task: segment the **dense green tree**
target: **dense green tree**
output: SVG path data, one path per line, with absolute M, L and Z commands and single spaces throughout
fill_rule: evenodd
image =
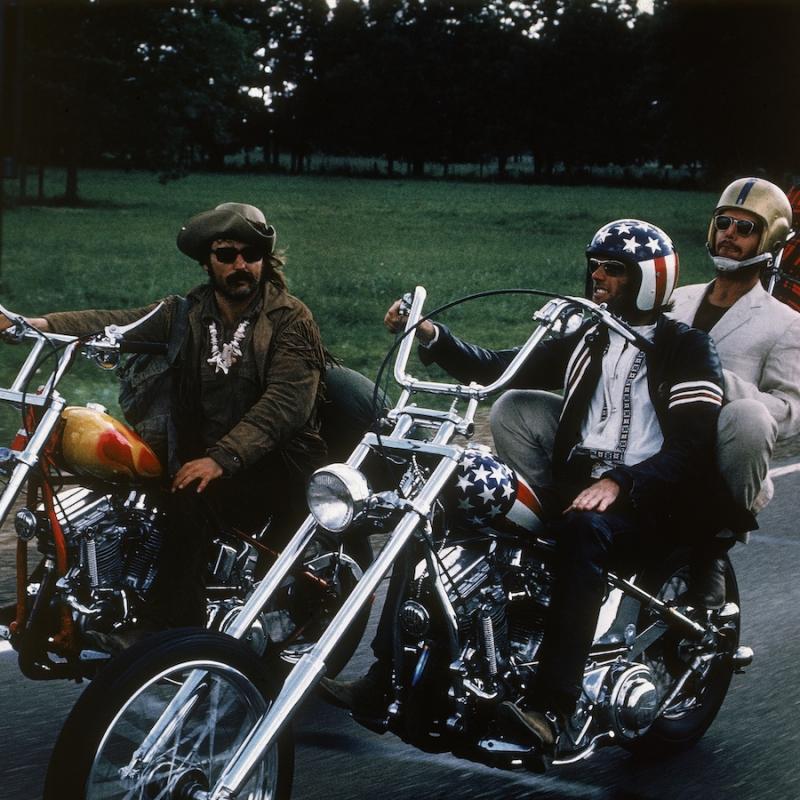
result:
M 169 173 L 187 167 L 196 155 L 211 164 L 220 166 L 225 153 L 239 148 L 235 133 L 254 102 L 242 89 L 258 79 L 259 71 L 254 55 L 258 41 L 246 31 L 221 19 L 217 4 L 159 5 L 77 1 L 49 6 L 33 4 L 25 12 L 25 103 L 24 126 L 27 141 L 44 157 L 66 164 L 68 177 L 65 195 L 71 201 L 77 198 L 77 168 L 80 163 L 93 163 L 105 156 L 136 166 L 145 165 Z
M 111 163 L 150 167 L 172 176 L 198 166 L 221 168 L 230 154 L 262 147 L 268 164 L 277 166 L 280 152 L 290 152 L 292 169 L 300 172 L 313 151 L 385 158 L 391 174 L 402 163 L 414 175 L 436 162 L 446 174 L 453 163 L 495 161 L 501 177 L 510 158 L 532 152 L 540 177 L 562 164 L 577 180 L 588 165 L 650 161 L 709 166 L 715 174 L 762 169 L 774 175 L 798 170 L 794 141 L 800 110 L 791 93 L 800 76 L 792 42 L 800 20 L 800 6 L 790 0 L 656 0 L 654 16 L 639 14 L 633 0 L 338 0 L 249 0 L 63 0 L 46 3 L 19 1 L 8 6 L 24 10 L 22 45 L 15 62 L 22 65 L 22 118 L 6 124 L 3 146 L 7 153 L 13 137 L 20 161 L 67 165 L 67 198 L 77 197 L 78 164 Z M 6 118 L 11 78 L 5 77 Z

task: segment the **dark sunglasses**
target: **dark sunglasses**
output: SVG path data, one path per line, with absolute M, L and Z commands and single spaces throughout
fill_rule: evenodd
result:
M 240 254 L 246 263 L 254 263 L 264 258 L 264 251 L 256 247 L 249 246 L 239 249 L 232 247 L 221 247 L 210 250 L 218 261 L 225 264 L 233 264 Z
M 714 217 L 714 224 L 717 231 L 727 231 L 733 223 L 736 228 L 736 233 L 742 237 L 746 237 L 752 234 L 756 228 L 756 222 L 745 219 L 739 219 L 726 215 L 718 215 Z
M 598 268 L 602 268 L 605 274 L 610 277 L 620 277 L 626 274 L 626 265 L 621 262 L 613 260 L 605 260 L 590 258 L 588 260 L 590 270 L 593 274 Z

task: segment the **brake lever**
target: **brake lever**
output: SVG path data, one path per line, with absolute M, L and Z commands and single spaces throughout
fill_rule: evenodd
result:
M 401 298 L 399 307 L 397 312 L 399 316 L 406 317 L 409 315 L 413 301 L 413 294 L 410 292 L 406 292 Z
M 24 338 L 26 327 L 30 327 L 20 318 L 8 318 L 12 320 L 12 325 L 0 331 L 0 337 L 8 343 L 11 344 L 20 344 Z
M 554 333 L 563 335 L 578 327 L 572 320 L 573 308 L 580 308 L 582 312 L 594 317 L 608 328 L 643 350 L 649 350 L 652 345 L 647 339 L 634 331 L 624 322 L 618 318 L 609 310 L 605 304 L 597 304 L 585 298 L 570 296 L 561 296 L 550 301 L 534 314 L 534 318 L 549 325 Z
M 143 324 L 160 311 L 164 304 L 163 300 L 150 312 L 144 316 L 126 325 L 120 326 L 113 324 L 109 325 L 104 328 L 104 332 L 103 339 L 110 343 L 116 343 L 128 333 Z
M 0 332 L 0 337 L 6 340 L 11 344 L 18 344 L 24 339 L 26 330 L 39 331 L 29 323 L 24 316 L 11 312 L 0 304 L 0 314 L 8 319 L 11 324 Z
M 605 304 L 601 304 L 595 308 L 594 312 L 609 329 L 613 330 L 628 341 L 636 345 L 640 350 L 647 351 L 652 347 L 652 343 L 647 339 L 631 329 L 628 325 L 611 313 Z

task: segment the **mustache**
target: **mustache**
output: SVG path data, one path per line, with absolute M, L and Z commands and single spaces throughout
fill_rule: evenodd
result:
M 730 240 L 727 239 L 720 242 L 717 249 L 722 249 L 723 247 L 727 249 L 731 249 L 738 252 L 742 251 L 740 247 Z
M 247 284 L 255 284 L 255 278 L 250 274 L 246 272 L 242 272 L 240 273 L 235 273 L 230 275 L 225 278 L 225 283 L 228 285 L 234 285 L 246 283 Z

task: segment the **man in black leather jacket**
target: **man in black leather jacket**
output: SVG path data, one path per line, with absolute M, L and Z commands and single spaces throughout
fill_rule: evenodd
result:
M 706 334 L 663 316 L 678 277 L 678 257 L 670 238 L 656 226 L 636 220 L 617 220 L 598 230 L 587 248 L 587 286 L 595 303 L 603 303 L 635 329 L 640 338 L 635 344 L 603 326 L 588 324 L 573 334 L 538 347 L 516 378 L 516 409 L 506 453 L 498 442 L 498 454 L 522 474 L 533 487 L 557 543 L 557 574 L 536 682 L 524 708 L 508 701 L 500 705 L 497 718 L 511 732 L 533 739 L 544 751 L 553 747 L 560 723 L 570 715 L 580 694 L 585 660 L 590 649 L 605 586 L 605 573 L 611 564 L 657 546 L 664 527 L 654 523 L 676 507 L 694 517 L 702 508 L 700 491 L 716 473 L 714 458 L 717 419 L 722 403 L 722 372 L 713 343 Z M 491 351 L 457 339 L 447 328 L 426 321 L 417 330 L 422 361 L 438 364 L 459 380 L 487 384 L 500 375 L 516 351 Z M 350 683 L 324 681 L 324 689 L 340 703 L 357 711 L 376 710 L 385 700 L 390 660 L 379 633 L 373 646 L 379 660 L 365 677 Z M 543 394 L 529 389 L 564 389 L 552 454 L 537 447 L 537 432 L 525 413 L 540 406 Z M 404 323 L 398 302 L 387 313 L 385 325 L 396 332 Z

